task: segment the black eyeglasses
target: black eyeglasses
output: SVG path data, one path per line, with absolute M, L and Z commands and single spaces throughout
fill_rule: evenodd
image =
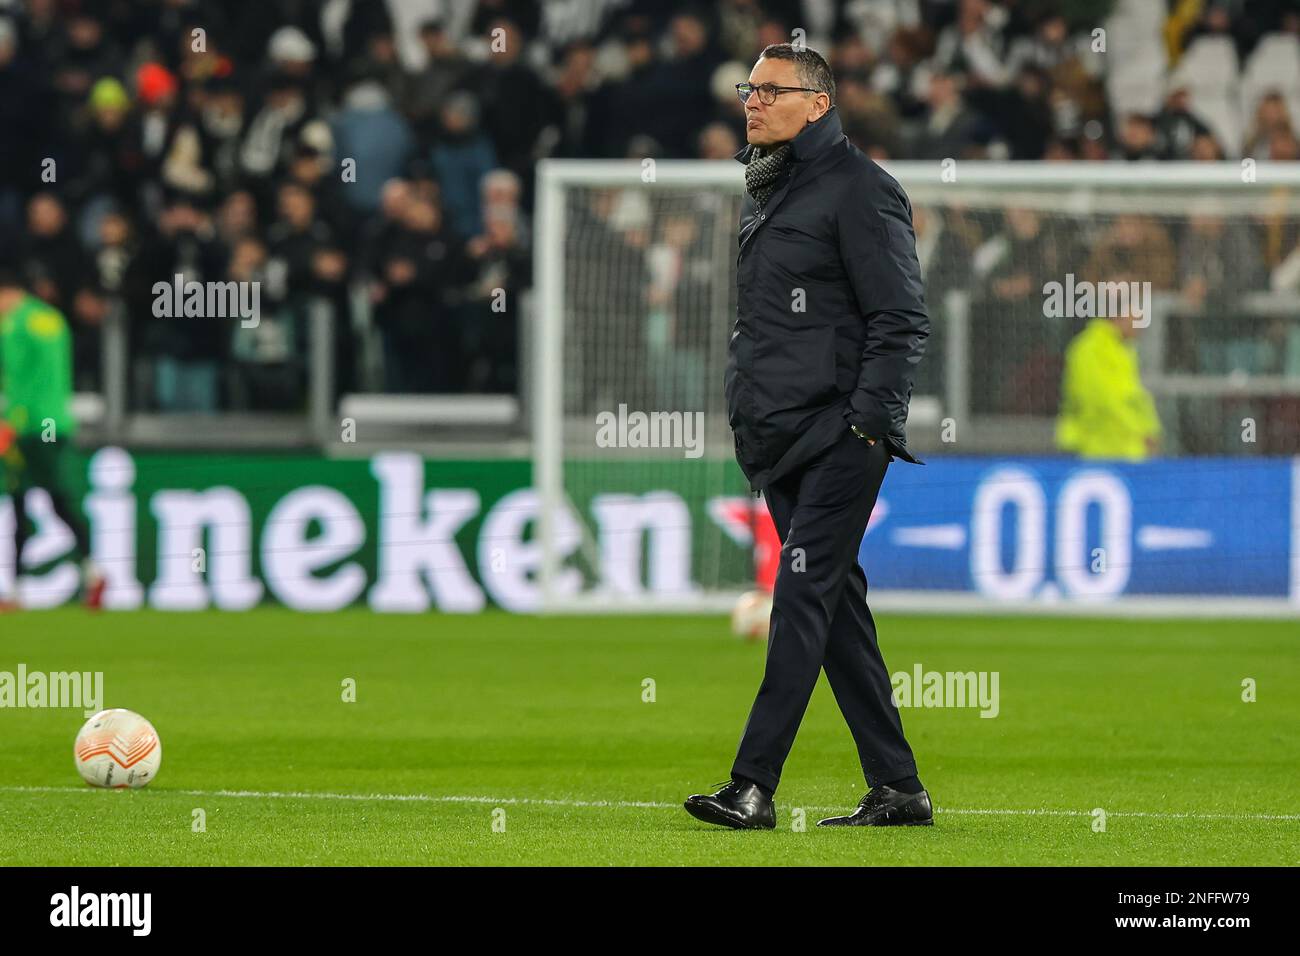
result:
M 760 102 L 764 105 L 772 105 L 778 95 L 788 92 L 824 92 L 816 89 L 797 87 L 784 87 L 769 83 L 761 84 L 757 86 L 747 83 L 737 83 L 736 88 L 737 94 L 742 104 L 746 103 L 754 91 L 758 92 Z

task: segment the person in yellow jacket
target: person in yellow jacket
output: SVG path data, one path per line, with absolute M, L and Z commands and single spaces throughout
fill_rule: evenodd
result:
M 1061 410 L 1057 424 L 1056 437 L 1058 448 L 1089 459 L 1118 459 L 1136 461 L 1148 458 L 1156 451 L 1162 431 L 1152 397 L 1140 380 L 1138 356 L 1133 340 L 1138 331 L 1131 316 L 1124 315 L 1112 318 L 1093 318 L 1066 349 Z

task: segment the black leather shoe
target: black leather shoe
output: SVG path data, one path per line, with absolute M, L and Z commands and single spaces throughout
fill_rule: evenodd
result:
M 773 800 L 769 797 L 753 782 L 731 780 L 715 793 L 710 795 L 695 794 L 688 797 L 684 804 L 685 809 L 694 817 L 704 822 L 739 829 L 775 829 L 775 805 Z
M 933 812 L 928 793 L 924 790 L 916 794 L 907 794 L 882 784 L 871 790 L 860 802 L 858 807 L 850 815 L 827 818 L 819 821 L 818 826 L 912 826 L 933 824 Z

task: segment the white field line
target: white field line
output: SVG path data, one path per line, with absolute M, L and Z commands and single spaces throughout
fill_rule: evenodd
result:
M 533 805 L 582 808 L 678 809 L 682 804 L 647 801 L 588 800 L 460 795 L 400 794 L 371 793 L 363 794 L 230 790 L 167 790 L 152 791 L 163 794 L 218 798 L 447 803 L 505 805 Z M 1107 811 L 1107 816 L 1162 819 L 1238 820 L 1300 821 L 1300 814 L 1160 812 L 1139 811 Z M 935 813 L 959 815 L 1030 816 L 1090 816 L 1092 811 L 1061 809 L 1014 809 L 954 808 L 935 806 Z M 94 787 L 0 786 L 0 792 L 27 793 L 98 793 Z M 844 811 L 850 804 L 838 807 L 807 806 L 802 809 L 820 812 Z

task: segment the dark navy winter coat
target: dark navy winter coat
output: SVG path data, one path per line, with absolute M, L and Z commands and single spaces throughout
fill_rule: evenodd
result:
M 737 313 L 729 344 L 725 391 L 738 462 L 755 490 L 761 489 L 835 443 L 852 423 L 868 436 L 886 441 L 892 456 L 919 463 L 907 449 L 905 429 L 915 370 L 924 352 L 929 330 L 909 200 L 898 183 L 845 137 L 837 109 L 833 106 L 821 119 L 805 127 L 792 142 L 793 163 L 761 211 L 747 192 L 741 211 L 737 268 Z M 746 164 L 753 146 L 745 146 L 735 157 Z

